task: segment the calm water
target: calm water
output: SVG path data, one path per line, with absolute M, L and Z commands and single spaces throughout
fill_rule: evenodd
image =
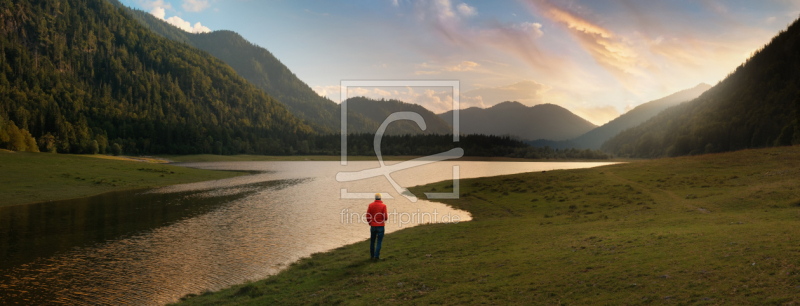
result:
M 370 200 L 341 198 L 342 187 L 351 193 L 389 192 L 384 201 L 391 212 L 395 210 L 400 214 L 387 227 L 387 232 L 416 225 L 410 214 L 427 215 L 423 222 L 442 221 L 444 216 L 457 216 L 462 221 L 470 220 L 469 213 L 424 200 L 413 203 L 396 193 L 384 176 L 344 183 L 336 181 L 336 173 L 378 167 L 378 162 L 351 162 L 345 167 L 336 162 L 221 162 L 183 164 L 184 166 L 209 169 L 259 171 L 264 173 L 222 180 L 173 186 L 158 189 L 110 193 L 88 198 L 0 208 L 0 304 L 58 304 L 83 305 L 114 304 L 159 305 L 175 301 L 186 294 L 218 289 L 272 275 L 299 258 L 369 238 L 368 227 L 347 213 L 363 213 Z M 392 178 L 402 186 L 411 186 L 452 179 L 452 165 L 459 165 L 461 179 L 544 170 L 584 168 L 609 164 L 607 163 L 440 162 L 393 173 Z

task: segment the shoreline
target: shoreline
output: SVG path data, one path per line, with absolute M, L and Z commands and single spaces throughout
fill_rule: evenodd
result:
M 137 182 L 132 186 L 121 188 L 117 185 L 109 186 L 102 180 L 95 186 L 84 186 L 80 189 L 95 189 L 90 191 L 68 193 L 68 196 L 39 196 L 36 200 L 23 202 L 13 196 L 8 202 L 0 204 L 0 207 L 5 207 L 71 200 L 99 195 L 110 192 L 140 189 L 149 189 L 174 185 L 220 179 L 252 174 L 245 171 L 231 171 L 205 170 L 180 166 L 184 163 L 207 162 L 258 161 L 339 161 L 341 156 L 323 155 L 292 156 L 232 155 L 192 155 L 128 156 L 65 154 L 19 152 L 3 150 L 0 154 L 0 161 L 7 161 L 9 156 L 17 157 L 17 161 L 21 159 L 42 159 L 45 164 L 51 162 L 45 159 L 77 159 L 86 158 L 86 167 L 94 167 L 100 165 L 107 167 L 115 167 L 116 163 L 131 163 L 127 165 L 144 165 L 156 167 L 178 167 L 182 169 L 191 169 L 195 172 L 207 172 L 199 178 L 193 177 L 198 173 L 186 174 L 181 179 L 151 184 Z M 625 159 L 599 159 L 595 160 L 573 159 L 551 159 L 543 160 L 503 157 L 484 157 L 466 156 L 451 161 L 525 162 L 629 162 L 635 160 Z M 384 161 L 403 161 L 421 157 L 422 156 L 385 156 Z M 124 177 L 130 173 L 117 169 L 100 174 L 107 176 Z M 348 161 L 378 161 L 374 156 L 350 156 Z M 35 174 L 28 177 L 18 177 L 25 181 L 39 181 L 44 174 Z M 41 167 L 39 161 L 29 160 L 22 167 Z M 38 189 L 42 187 L 31 184 L 19 189 L 31 188 Z M 32 197 L 30 193 L 14 195 L 18 197 Z M 147 169 L 157 172 L 165 168 Z M 37 194 L 45 194 L 53 190 L 46 192 L 37 192 Z M 48 178 L 53 179 L 53 175 L 47 174 Z M 6 168 L 13 164 L 6 162 Z M 42 170 L 33 168 L 33 172 Z M 47 182 L 52 185 L 59 182 Z M 150 178 L 157 181 L 159 178 Z M 12 193 L 20 190 L 11 190 Z
M 148 158 L 159 159 L 170 163 L 207 162 L 222 162 L 245 161 L 340 161 L 342 156 L 336 155 L 302 155 L 280 156 L 254 155 L 222 155 L 202 154 L 200 155 L 157 155 Z M 616 158 L 608 159 L 531 159 L 507 157 L 466 156 L 449 161 L 486 161 L 509 162 L 627 162 L 641 160 L 641 159 Z M 383 160 L 388 161 L 405 161 L 425 156 L 383 156 Z M 373 156 L 348 156 L 348 161 L 377 161 L 377 158 Z
M 0 179 L 0 194 L 4 194 L 4 200 L 0 207 L 7 207 L 76 199 L 94 196 L 110 192 L 155 188 L 173 185 L 221 179 L 250 174 L 239 171 L 227 171 L 205 170 L 160 163 L 138 161 L 100 156 L 42 153 L 16 152 L 12 153 L 0 152 L 0 170 L 4 174 Z

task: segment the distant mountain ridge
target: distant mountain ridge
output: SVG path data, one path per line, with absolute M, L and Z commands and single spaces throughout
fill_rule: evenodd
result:
M 402 120 L 391 123 L 387 126 L 386 135 L 426 134 L 440 134 L 438 135 L 452 134 L 452 128 L 447 122 L 432 112 L 420 105 L 408 103 L 397 100 L 376 100 L 363 97 L 354 97 L 346 100 L 343 104 L 346 104 L 348 115 L 354 114 L 358 114 L 368 119 L 382 123 L 393 113 L 398 112 L 413 112 L 421 115 L 425 122 L 426 130 L 422 131 L 414 122 L 407 120 Z
M 485 109 L 476 107 L 459 110 L 459 132 L 465 134 L 507 135 L 524 140 L 546 139 L 561 140 L 573 138 L 583 134 L 597 126 L 564 108 L 553 104 L 541 104 L 529 107 L 518 102 L 506 101 Z M 438 115 L 446 122 L 451 125 L 453 124 L 453 112 L 449 111 Z
M 781 32 L 743 64 L 738 67 L 721 82 L 692 101 L 669 108 L 642 124 L 624 131 L 603 144 L 602 149 L 621 156 L 652 157 L 688 155 L 795 144 L 800 143 L 800 129 L 798 123 L 800 112 L 800 20 L 795 20 L 786 30 Z
M 609 122 L 586 133 L 576 138 L 565 141 L 540 140 L 529 142 L 529 144 L 538 147 L 550 146 L 551 148 L 566 149 L 570 148 L 583 149 L 600 149 L 604 142 L 620 133 L 622 131 L 640 124 L 653 117 L 665 109 L 695 99 L 712 86 L 702 83 L 692 88 L 680 91 L 659 99 L 642 104 L 616 118 Z

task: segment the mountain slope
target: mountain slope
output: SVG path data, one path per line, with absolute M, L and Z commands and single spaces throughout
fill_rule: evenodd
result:
M 596 127 L 595 125 L 559 106 L 551 104 L 542 104 L 529 107 L 517 102 L 503 102 L 485 109 L 475 107 L 459 110 L 460 133 L 467 134 L 510 135 L 525 140 L 547 139 L 558 140 L 570 139 L 583 134 Z M 452 111 L 438 115 L 448 123 L 452 125 L 453 117 Z
M 724 80 L 694 100 L 668 109 L 644 123 L 621 133 L 603 144 L 603 149 L 616 154 L 643 157 L 674 156 L 728 151 L 791 144 L 793 140 L 797 142 L 797 115 L 800 93 L 800 21 L 796 20 L 786 31 L 782 31 L 767 45 L 739 67 Z
M 291 113 L 300 118 L 320 132 L 332 133 L 340 130 L 340 116 L 338 105 L 329 99 L 322 97 L 290 71 L 283 63 L 267 50 L 248 41 L 238 34 L 232 31 L 222 30 L 209 33 L 188 33 L 161 20 L 144 11 L 132 9 L 124 6 L 115 0 L 108 0 L 116 5 L 123 8 L 133 17 L 150 30 L 169 39 L 191 45 L 207 52 L 231 66 L 238 74 L 282 103 L 286 105 Z M 375 132 L 379 123 L 354 115 L 348 122 L 348 130 L 354 132 Z
M 548 146 L 561 149 L 573 148 L 580 149 L 599 149 L 604 142 L 626 129 L 638 125 L 655 116 L 660 112 L 669 107 L 694 99 L 711 87 L 710 85 L 702 83 L 693 88 L 677 92 L 663 98 L 642 104 L 609 122 L 586 133 L 574 139 L 559 142 L 543 140 L 531 142 L 531 145 L 539 147 Z
M 283 106 L 239 76 L 225 63 L 196 48 L 155 35 L 136 21 L 104 0 L 28 1 L 3 1 L 0 20 L 0 117 L 7 118 L 41 140 L 52 139 L 51 143 L 39 143 L 44 147 L 56 146 L 59 152 L 92 153 L 115 144 L 132 154 L 155 153 L 233 153 L 246 152 L 281 154 L 313 130 L 289 113 Z
M 419 105 L 404 102 L 396 100 L 375 100 L 363 97 L 354 97 L 348 99 L 346 102 L 348 114 L 358 114 L 366 118 L 375 122 L 383 123 L 390 114 L 397 112 L 414 112 L 421 115 L 425 121 L 426 127 L 426 131 L 421 131 L 417 124 L 409 120 L 396 121 L 387 126 L 386 135 L 425 134 L 440 134 L 438 135 L 452 134 L 452 129 L 450 125 L 434 113 Z M 378 129 L 371 131 L 374 133 Z

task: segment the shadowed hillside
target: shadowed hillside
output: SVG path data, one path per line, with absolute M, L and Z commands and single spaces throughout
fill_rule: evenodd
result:
M 800 100 L 800 22 L 795 21 L 788 29 L 779 33 L 772 41 L 739 67 L 724 80 L 693 101 L 669 108 L 647 122 L 623 132 L 603 144 L 603 149 L 621 156 L 648 157 L 673 156 L 719 152 L 792 144 L 798 142 L 797 119 Z
M 460 133 L 469 134 L 508 135 L 525 140 L 547 139 L 562 140 L 573 138 L 583 134 L 596 127 L 595 125 L 559 106 L 551 104 L 542 104 L 529 107 L 517 102 L 504 102 L 485 109 L 475 107 L 460 110 Z M 452 125 L 453 113 L 450 111 L 439 115 L 443 120 Z
M 669 107 L 695 99 L 712 86 L 702 83 L 693 88 L 684 90 L 656 100 L 642 104 L 615 119 L 576 138 L 566 141 L 558 141 L 540 140 L 531 142 L 532 145 L 538 147 L 549 146 L 553 148 L 566 149 L 570 148 L 583 149 L 599 149 L 604 142 L 613 137 L 625 129 L 638 125 L 655 116 L 660 112 Z
M 452 129 L 450 125 L 434 113 L 419 105 L 404 102 L 396 100 L 375 100 L 363 97 L 353 97 L 346 100 L 348 115 L 348 121 L 354 115 L 358 115 L 378 123 L 383 123 L 386 118 L 393 113 L 403 111 L 416 113 L 421 115 L 425 121 L 426 127 L 426 131 L 421 131 L 417 124 L 411 121 L 405 120 L 392 122 L 387 128 L 386 134 L 391 135 L 418 134 L 418 133 L 433 134 L 452 134 Z

